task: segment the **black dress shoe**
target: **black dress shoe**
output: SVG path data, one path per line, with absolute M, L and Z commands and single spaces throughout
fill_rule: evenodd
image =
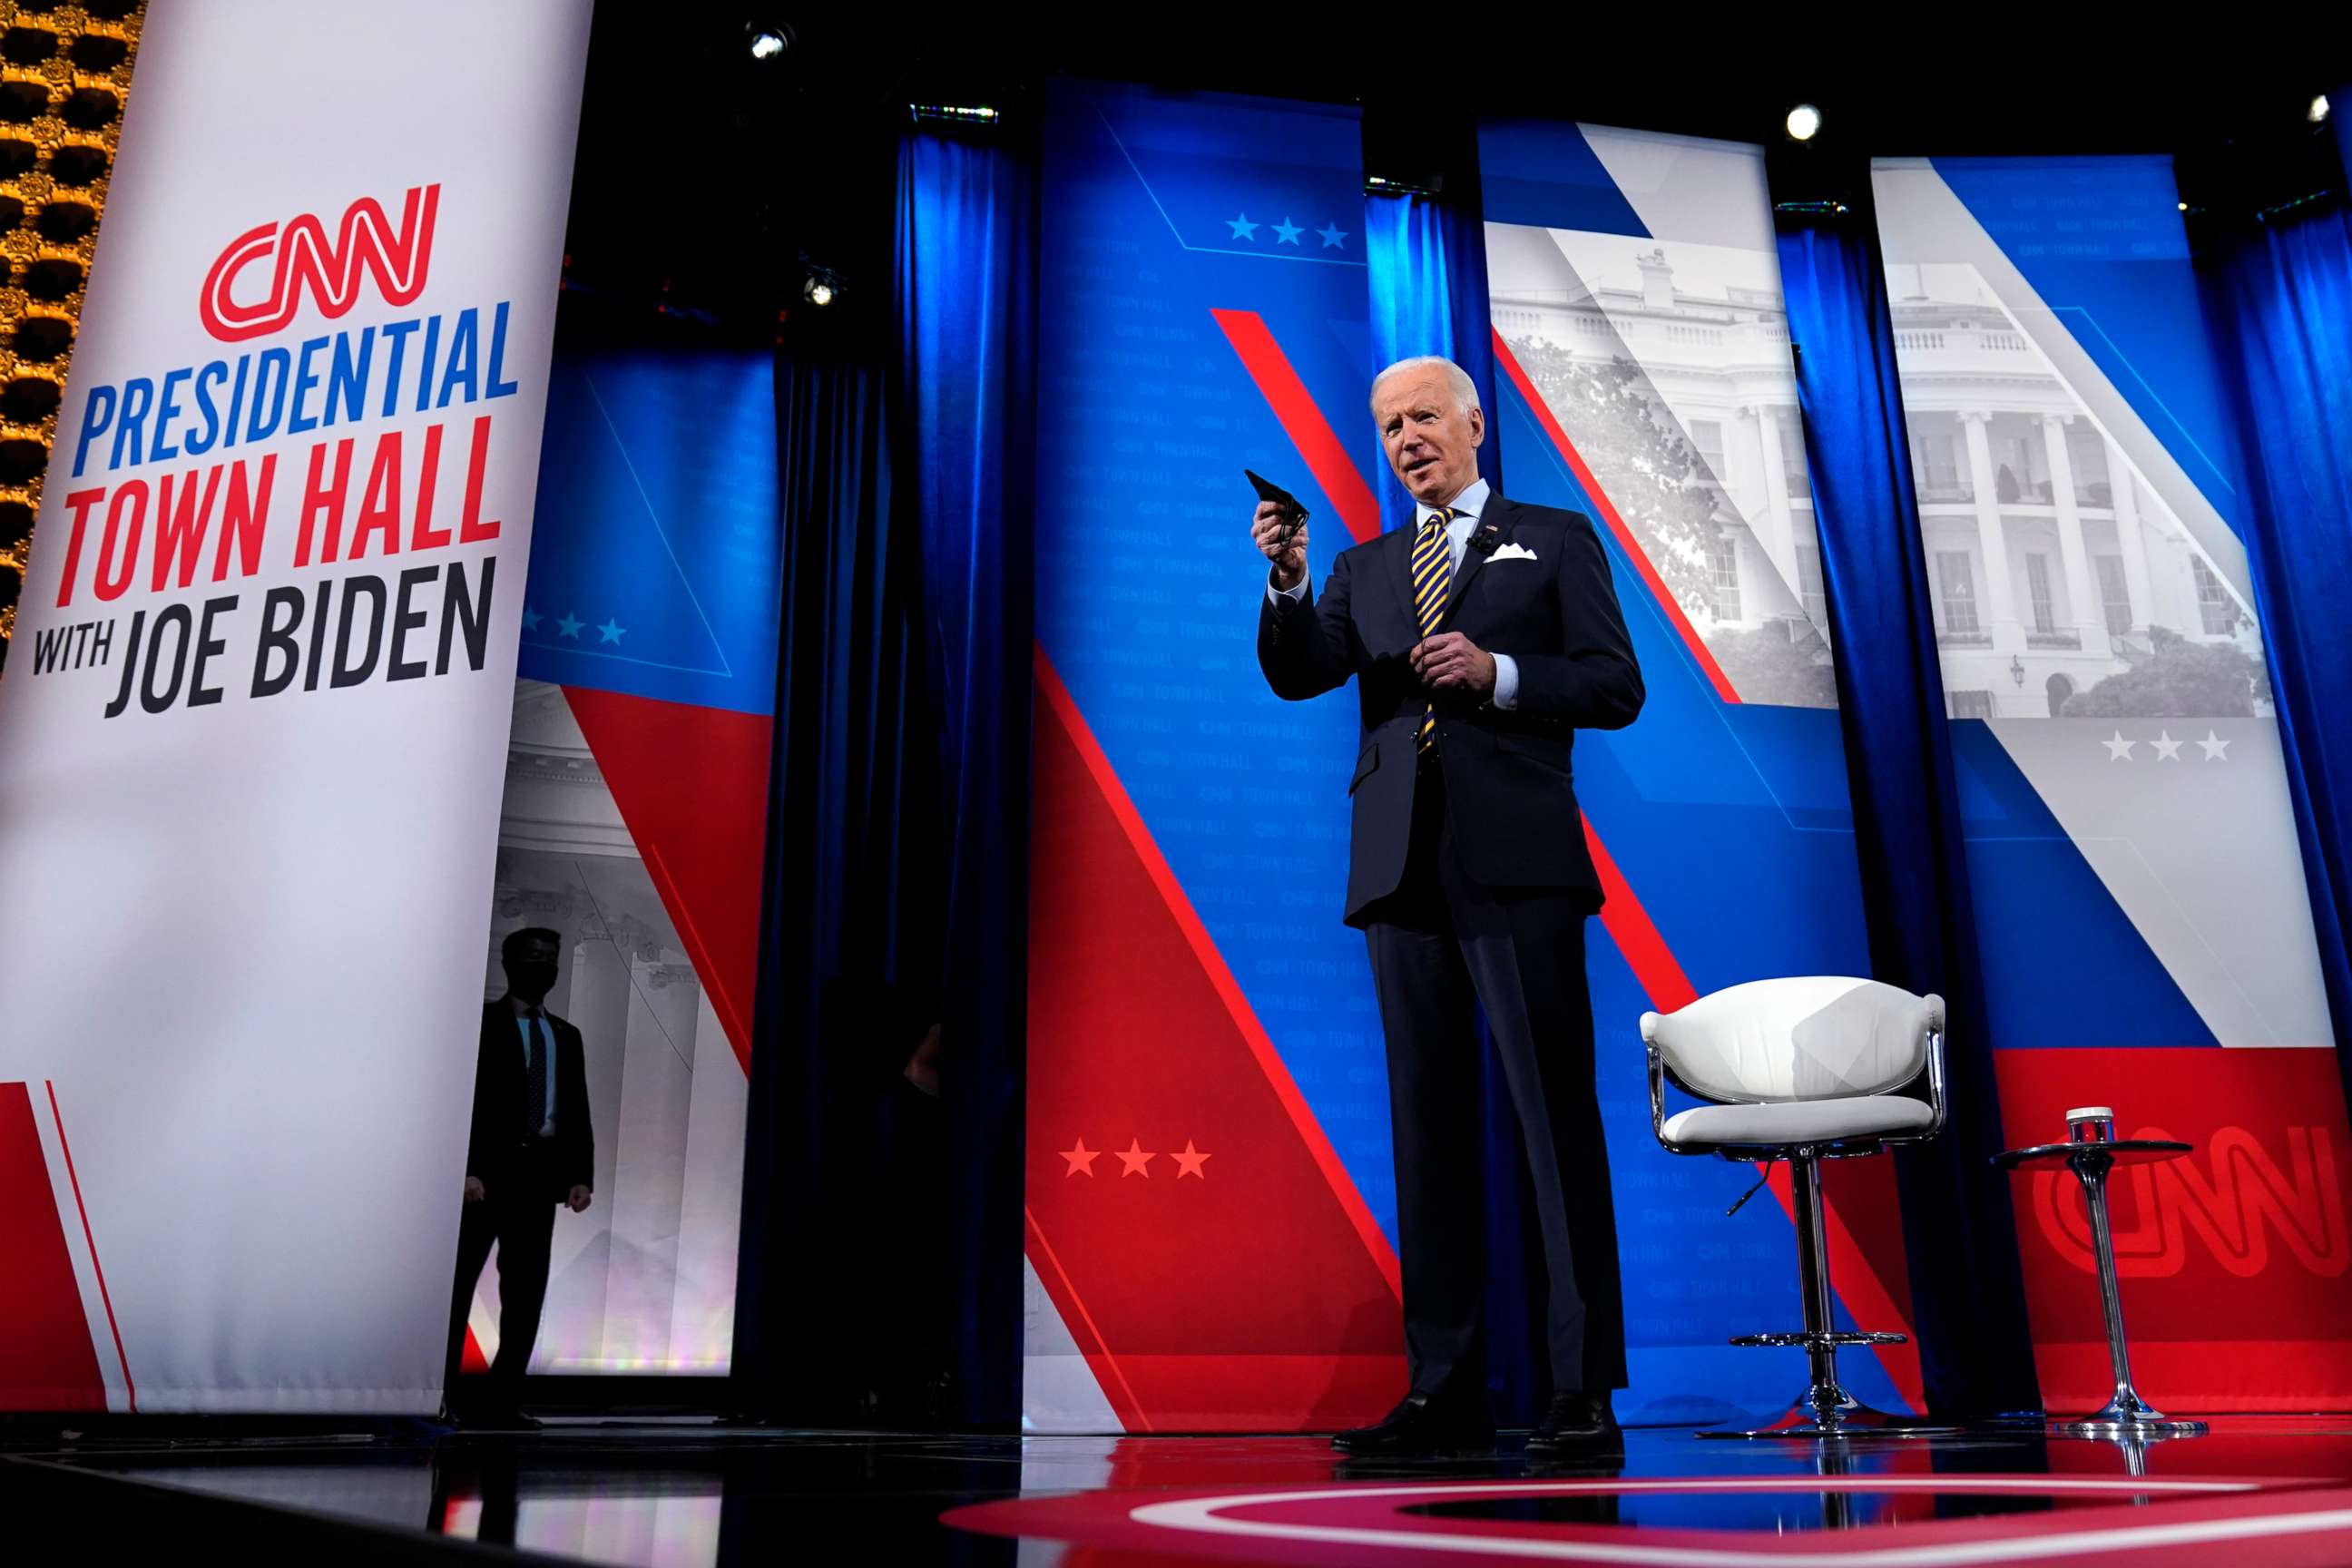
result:
M 1527 1453 L 1538 1457 L 1601 1455 L 1622 1452 L 1622 1435 L 1606 1394 L 1565 1393 L 1556 1395 L 1526 1443 Z
M 1452 1455 L 1491 1449 L 1494 1434 L 1492 1423 L 1483 1411 L 1456 1401 L 1440 1401 L 1424 1393 L 1410 1394 L 1379 1423 L 1340 1432 L 1331 1439 L 1334 1449 L 1360 1457 L 1396 1457 Z

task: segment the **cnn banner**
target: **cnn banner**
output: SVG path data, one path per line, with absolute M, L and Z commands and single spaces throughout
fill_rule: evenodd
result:
M 15 960 L 0 1089 L 0 1408 L 424 1413 L 439 1404 L 497 843 L 562 242 L 590 12 L 585 0 L 412 0 L 393 8 L 153 0 L 0 699 L 0 944 Z

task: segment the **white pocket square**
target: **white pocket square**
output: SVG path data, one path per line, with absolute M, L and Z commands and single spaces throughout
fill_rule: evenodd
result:
M 1538 557 L 1532 550 L 1515 542 L 1507 542 L 1494 550 L 1490 559 L 1495 562 L 1516 560 L 1536 561 Z

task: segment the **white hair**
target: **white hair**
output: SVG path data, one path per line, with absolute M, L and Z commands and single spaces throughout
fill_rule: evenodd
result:
M 1466 371 L 1451 360 L 1439 355 L 1421 355 L 1404 358 L 1388 365 L 1376 375 L 1371 385 L 1371 397 L 1376 402 L 1380 386 L 1389 377 L 1402 373 L 1433 367 L 1443 367 L 1460 412 L 1466 414 L 1480 410 L 1481 405 L 1475 384 Z

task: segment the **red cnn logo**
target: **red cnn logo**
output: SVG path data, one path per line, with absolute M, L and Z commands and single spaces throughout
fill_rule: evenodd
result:
M 331 245 L 319 216 L 304 213 L 281 226 L 271 221 L 237 237 L 216 258 L 204 280 L 199 310 L 207 331 L 219 341 L 236 342 L 280 331 L 294 321 L 307 289 L 326 319 L 341 318 L 358 300 L 362 271 L 372 274 L 384 302 L 397 307 L 415 300 L 425 285 L 440 188 L 438 184 L 408 189 L 396 231 L 374 198 L 361 197 L 345 209 L 336 241 Z M 258 259 L 275 254 L 268 297 L 257 303 L 241 303 L 231 295 L 240 274 Z

